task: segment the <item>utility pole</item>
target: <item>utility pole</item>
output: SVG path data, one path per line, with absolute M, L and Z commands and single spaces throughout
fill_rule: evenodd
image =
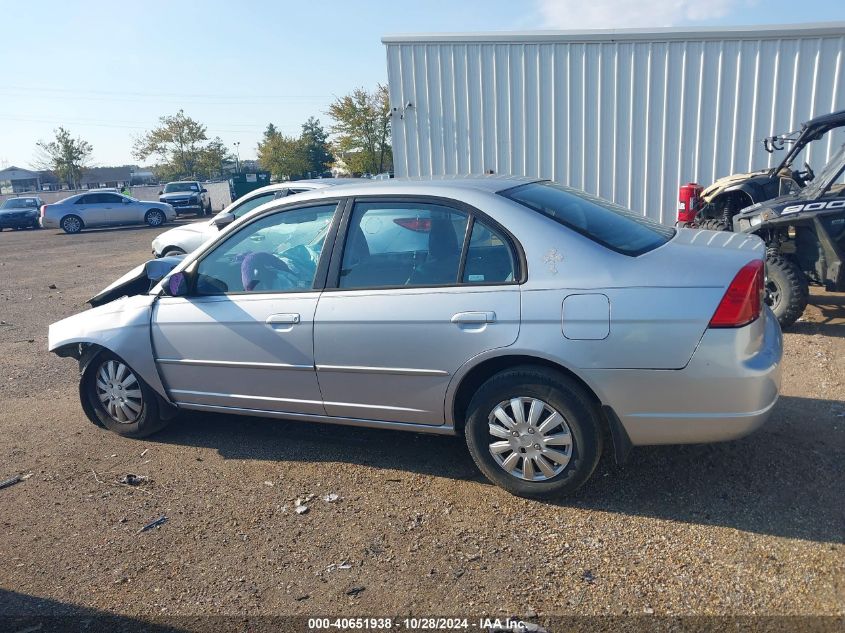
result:
M 241 172 L 240 168 L 239 151 L 240 142 L 234 142 L 233 145 L 235 147 L 236 153 L 236 165 L 237 173 L 240 174 Z

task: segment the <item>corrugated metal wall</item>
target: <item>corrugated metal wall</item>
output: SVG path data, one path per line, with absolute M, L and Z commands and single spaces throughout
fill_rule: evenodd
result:
M 724 175 L 772 165 L 780 155 L 767 155 L 759 141 L 765 136 L 794 129 L 811 116 L 845 108 L 844 51 L 845 25 L 839 23 L 805 28 L 765 28 L 749 31 L 558 33 L 386 37 L 387 52 L 396 176 L 482 173 L 488 170 L 550 178 L 621 203 L 667 224 L 674 221 L 679 183 L 693 180 L 705 185 Z M 833 138 L 809 156 L 818 169 L 835 146 Z

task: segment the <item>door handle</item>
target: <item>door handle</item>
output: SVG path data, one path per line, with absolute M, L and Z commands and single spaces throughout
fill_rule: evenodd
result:
M 452 323 L 461 324 L 479 324 L 494 323 L 496 320 L 496 316 L 495 312 L 459 312 L 452 316 L 451 321 Z
M 286 325 L 298 324 L 300 321 L 300 315 L 295 313 L 290 313 L 288 314 L 274 314 L 267 317 L 265 323 L 269 325 L 288 324 Z

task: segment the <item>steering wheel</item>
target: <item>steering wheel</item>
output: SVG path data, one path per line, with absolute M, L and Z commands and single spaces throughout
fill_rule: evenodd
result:
M 809 164 L 805 161 L 803 171 L 795 171 L 793 175 L 794 179 L 800 186 L 804 187 L 808 183 L 814 179 L 815 174 Z
M 245 291 L 272 290 L 276 279 L 275 271 L 292 272 L 288 266 L 276 256 L 266 252 L 248 253 L 243 260 L 240 267 L 242 284 Z

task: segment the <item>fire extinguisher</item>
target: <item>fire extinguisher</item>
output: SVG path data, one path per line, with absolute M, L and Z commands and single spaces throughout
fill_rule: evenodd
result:
M 678 226 L 686 227 L 691 225 L 694 221 L 699 209 L 701 192 L 704 188 L 696 183 L 688 183 L 679 187 L 679 200 L 677 222 Z

